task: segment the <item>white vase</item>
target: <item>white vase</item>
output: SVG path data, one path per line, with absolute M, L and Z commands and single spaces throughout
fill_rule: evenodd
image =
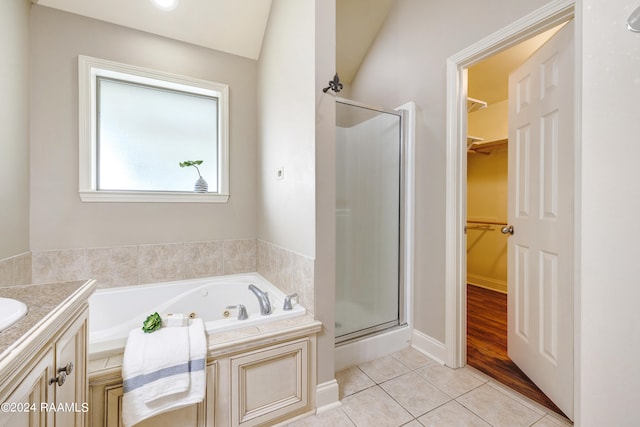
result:
M 194 186 L 194 191 L 198 193 L 207 193 L 208 191 L 208 185 L 206 181 L 200 176 L 196 182 Z

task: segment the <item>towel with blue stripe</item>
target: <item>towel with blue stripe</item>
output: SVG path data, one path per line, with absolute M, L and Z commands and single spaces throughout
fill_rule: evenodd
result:
M 122 420 L 126 427 L 131 426 L 153 416 L 203 401 L 205 393 L 206 375 L 206 356 L 207 342 L 202 319 L 196 318 L 189 321 L 188 326 L 174 327 L 164 327 L 152 333 L 145 333 L 140 329 L 131 330 L 125 349 L 122 367 L 123 386 L 124 390 Z

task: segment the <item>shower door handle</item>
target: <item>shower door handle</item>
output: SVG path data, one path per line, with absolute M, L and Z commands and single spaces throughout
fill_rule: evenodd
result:
M 514 229 L 512 225 L 508 225 L 510 226 L 505 226 L 501 228 L 501 230 L 502 234 L 506 234 L 513 235 L 514 233 Z

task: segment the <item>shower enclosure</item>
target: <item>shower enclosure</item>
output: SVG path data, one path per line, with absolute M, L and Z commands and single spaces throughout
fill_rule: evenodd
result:
M 335 331 L 337 344 L 352 340 L 399 325 L 404 323 L 402 264 L 403 149 L 402 114 L 366 107 L 351 101 L 337 100 L 336 107 L 336 319 Z

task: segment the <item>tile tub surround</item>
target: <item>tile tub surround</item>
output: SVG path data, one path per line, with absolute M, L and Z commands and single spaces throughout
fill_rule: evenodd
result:
M 391 355 L 336 373 L 342 406 L 338 408 L 288 423 L 289 427 L 333 426 L 355 427 L 414 426 L 502 426 L 515 427 L 519 426 L 550 427 L 572 426 L 569 422 L 558 415 L 495 382 L 473 368 L 451 369 L 441 365 L 414 349 L 408 348 Z
M 32 260 L 31 253 L 28 252 L 1 260 L 0 261 L 0 287 L 26 285 L 32 283 Z
M 257 259 L 257 244 L 255 239 L 227 240 L 107 247 L 35 251 L 31 253 L 32 283 L 47 283 L 63 281 L 80 280 L 90 277 L 97 279 L 99 288 L 104 288 L 151 283 L 256 271 Z
M 310 258 L 296 253 L 262 240 L 257 240 L 257 272 L 280 289 L 286 294 L 298 293 L 299 301 L 309 312 L 314 312 L 314 260 Z

